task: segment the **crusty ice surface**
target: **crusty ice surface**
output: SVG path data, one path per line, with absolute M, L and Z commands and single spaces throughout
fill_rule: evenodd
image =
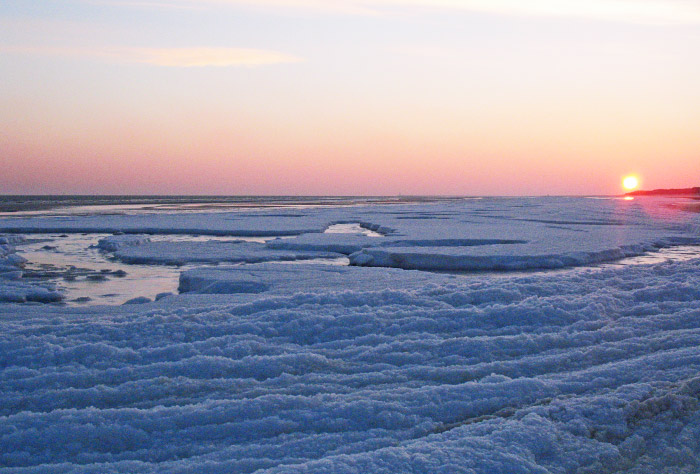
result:
M 441 274 L 396 268 L 266 263 L 186 270 L 180 277 L 180 293 L 146 304 L 78 308 L 41 305 L 0 304 L 0 464 L 6 472 L 253 473 L 697 473 L 700 461 L 700 258 L 682 261 L 513 276 Z M 259 245 L 276 252 L 298 240 L 290 252 L 327 251 L 345 254 L 386 251 L 395 256 L 411 252 L 428 260 L 458 256 L 563 258 L 574 252 L 656 251 L 660 246 L 695 243 L 699 235 L 698 214 L 674 214 L 659 201 L 650 204 L 574 199 L 468 201 L 463 204 L 308 210 L 309 217 L 294 217 L 316 233 Z M 334 222 L 370 222 L 393 230 L 379 239 L 321 233 Z M 247 216 L 242 229 L 283 233 L 285 224 L 273 218 L 259 224 Z M 15 231 L 54 227 L 53 219 L 14 220 Z M 120 217 L 101 217 L 84 223 L 85 228 L 123 227 Z M 149 242 L 123 240 L 114 250 L 149 248 Z M 196 225 L 229 226 L 210 217 Z M 321 248 L 323 242 L 363 248 Z M 2 259 L 16 254 L 7 242 Z M 188 227 L 175 215 L 169 225 Z

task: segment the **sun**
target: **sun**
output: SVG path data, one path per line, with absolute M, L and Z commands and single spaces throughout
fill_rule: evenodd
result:
M 639 185 L 639 179 L 635 176 L 628 176 L 624 178 L 622 183 L 624 188 L 628 190 L 632 190 L 638 187 Z

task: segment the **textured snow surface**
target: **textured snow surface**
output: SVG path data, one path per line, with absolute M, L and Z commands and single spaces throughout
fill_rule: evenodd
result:
M 634 200 L 569 198 L 491 198 L 487 199 L 408 205 L 254 211 L 224 213 L 129 215 L 106 215 L 28 218 L 0 218 L 0 232 L 114 232 L 130 234 L 194 234 L 251 237 L 297 236 L 292 238 L 277 239 L 258 245 L 240 243 L 238 250 L 232 243 L 150 242 L 143 236 L 118 235 L 103 242 L 102 248 L 116 253 L 118 258 L 131 263 L 173 263 L 222 261 L 237 262 L 256 262 L 329 257 L 312 253 L 319 252 L 350 255 L 350 265 L 451 271 L 548 269 L 592 264 L 620 259 L 676 244 L 700 243 L 700 218 L 698 214 L 679 210 L 677 204 L 667 199 Z M 330 234 L 322 231 L 337 223 L 359 223 L 363 228 L 375 230 L 385 236 L 380 238 L 354 234 Z
M 181 273 L 179 294 L 122 306 L 66 307 L 52 305 L 0 303 L 0 471 L 11 473 L 466 473 L 472 474 L 555 473 L 700 473 L 700 258 L 682 261 L 513 276 L 439 274 L 394 268 L 266 263 L 193 268 Z M 254 213 L 223 213 L 212 216 L 157 216 L 139 223 L 127 216 L 70 218 L 72 229 L 127 229 L 138 236 L 109 238 L 108 252 L 139 252 L 146 257 L 186 255 L 216 243 L 149 242 L 141 233 L 203 229 L 251 235 L 284 235 L 311 228 L 311 233 L 261 244 L 225 243 L 252 252 L 326 252 L 363 255 L 364 264 L 446 261 L 482 257 L 502 261 L 519 258 L 600 259 L 603 252 L 634 253 L 698 241 L 698 214 L 673 213 L 662 201 L 637 202 L 554 199 L 475 200 L 459 204 L 309 210 L 271 214 L 257 223 Z M 331 223 L 368 222 L 386 230 L 383 237 L 321 233 Z M 3 219 L 0 227 L 13 232 L 58 229 L 58 219 Z M 0 263 L 21 272 L 21 263 L 10 240 L 0 244 Z M 38 288 L 22 279 L 0 278 L 0 293 L 13 294 L 12 286 Z
M 241 472 L 274 473 L 469 472 L 487 473 L 650 472 L 697 472 L 700 435 L 700 283 L 699 260 L 680 263 L 598 270 L 568 275 L 488 279 L 367 268 L 302 266 L 296 279 L 291 265 L 268 264 L 190 271 L 183 279 L 205 278 L 229 287 L 230 295 L 185 294 L 142 305 L 86 309 L 0 305 L 0 447 L 0 463 L 16 472 Z M 253 293 L 244 283 L 259 285 Z
M 636 200 L 569 198 L 488 198 L 488 199 L 408 205 L 278 210 L 199 214 L 109 215 L 27 218 L 0 218 L 0 232 L 32 233 L 39 232 L 90 232 L 138 234 L 193 234 L 250 237 L 293 236 L 259 245 L 224 243 L 144 242 L 145 236 L 119 235 L 105 241 L 102 248 L 116 253 L 125 262 L 156 263 L 209 262 L 215 261 L 256 262 L 328 257 L 312 253 L 319 252 L 350 255 L 350 265 L 451 271 L 550 269 L 607 262 L 656 250 L 661 247 L 679 244 L 700 244 L 700 214 L 681 211 L 675 201 L 667 199 L 640 199 Z M 328 227 L 340 223 L 356 223 L 385 235 L 380 238 L 361 235 L 323 233 Z

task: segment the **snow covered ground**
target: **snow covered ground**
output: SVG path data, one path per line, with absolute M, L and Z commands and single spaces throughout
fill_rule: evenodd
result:
M 435 204 L 158 216 L 141 221 L 133 216 L 0 219 L 0 233 L 66 232 L 187 233 L 202 230 L 211 235 L 299 236 L 258 242 L 207 243 L 200 247 L 188 242 L 151 242 L 140 236 L 112 236 L 101 245 L 108 255 L 170 256 L 193 262 L 202 254 L 303 255 L 319 252 L 350 256 L 351 266 L 267 263 L 190 267 L 180 274 L 179 293 L 145 304 L 75 307 L 46 304 L 0 303 L 0 466 L 3 472 L 256 473 L 700 473 L 700 257 L 631 266 L 585 267 L 590 264 L 658 250 L 664 246 L 700 244 L 700 214 L 679 212 L 662 199 L 627 201 L 572 198 L 490 199 Z M 21 278 L 21 239 L 12 235 L 0 243 L 0 295 L 38 286 Z M 560 268 L 579 265 L 579 270 L 521 274 L 444 274 L 402 268 L 487 270 Z M 385 236 L 323 233 L 331 224 L 356 222 Z
M 240 242 L 240 251 L 230 242 L 226 245 L 195 245 L 178 242 L 153 244 L 150 249 L 133 246 L 122 250 L 121 259 L 143 262 L 151 258 L 157 263 L 201 261 L 204 255 L 210 260 L 255 262 L 280 259 L 280 250 L 286 252 L 287 260 L 315 257 L 308 252 L 331 252 L 349 255 L 352 265 L 391 267 L 408 269 L 465 271 L 557 268 L 593 264 L 645 253 L 668 245 L 700 243 L 700 220 L 697 213 L 682 211 L 674 200 L 649 198 L 629 201 L 620 199 L 556 198 L 487 198 L 477 200 L 386 206 L 245 211 L 226 213 L 107 215 L 23 218 L 0 218 L 0 232 L 21 234 L 75 232 L 95 233 L 220 235 L 244 237 L 292 237 L 261 242 L 256 246 L 249 242 Z M 357 223 L 384 236 L 380 238 L 357 234 L 325 233 L 326 229 L 338 223 Z

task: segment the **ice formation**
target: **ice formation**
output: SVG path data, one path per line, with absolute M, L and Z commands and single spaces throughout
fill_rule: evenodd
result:
M 523 274 L 447 274 L 397 268 L 499 269 L 582 265 L 681 244 L 698 243 L 699 214 L 672 212 L 663 200 L 638 202 L 545 198 L 468 201 L 458 203 L 295 210 L 295 218 L 258 213 L 220 213 L 215 217 L 164 215 L 138 224 L 129 216 L 70 218 L 70 224 L 53 218 L 0 220 L 0 231 L 32 233 L 57 229 L 148 232 L 193 232 L 197 229 L 253 235 L 305 235 L 263 243 L 226 245 L 261 254 L 330 252 L 373 267 L 267 263 L 194 268 L 181 272 L 179 293 L 123 306 L 73 307 L 0 303 L 0 467 L 11 473 L 346 473 L 697 473 L 700 466 L 700 258 L 676 262 Z M 196 254 L 193 246 L 131 240 L 119 235 L 107 252 L 159 256 Z M 370 222 L 389 230 L 380 238 L 322 233 L 333 222 Z M 13 244 L 0 243 L 0 265 L 21 272 Z M 14 285 L 33 287 L 31 283 L 0 277 L 0 292 L 11 292 Z

